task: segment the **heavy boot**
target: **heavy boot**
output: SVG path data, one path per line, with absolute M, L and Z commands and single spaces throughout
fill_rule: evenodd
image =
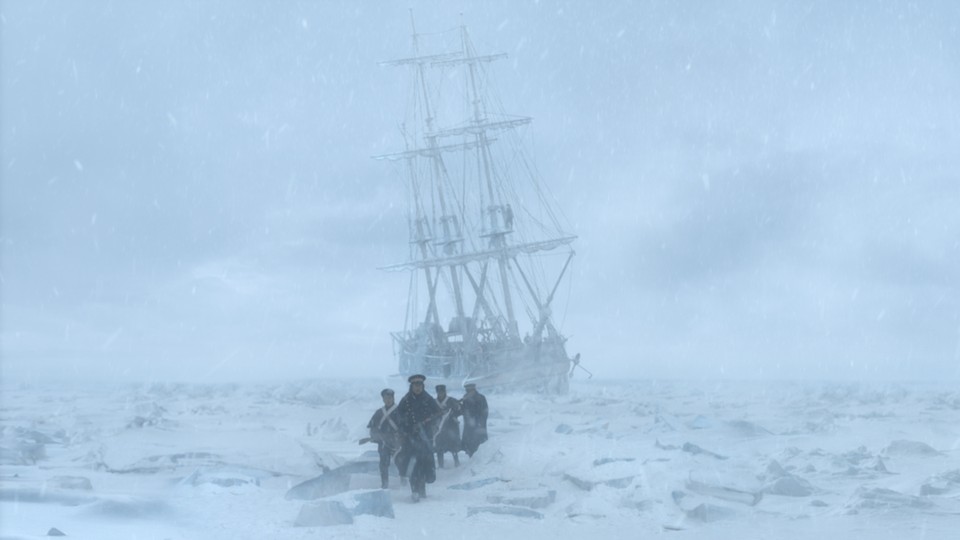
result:
M 460 464 L 459 459 L 458 452 L 453 452 L 453 456 L 454 464 L 455 467 L 459 467 Z
M 422 480 L 418 480 L 414 481 L 412 479 L 411 484 L 411 495 L 413 502 L 419 502 L 425 495 L 425 486 Z
M 381 488 L 384 489 L 388 489 L 389 487 L 389 475 L 386 473 L 381 473 Z

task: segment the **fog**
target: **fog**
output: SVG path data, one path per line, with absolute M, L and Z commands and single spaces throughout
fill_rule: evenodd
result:
M 371 156 L 403 149 L 398 127 L 406 97 L 407 73 L 378 63 L 410 54 L 410 6 L 420 33 L 467 25 L 479 52 L 509 54 L 489 68 L 508 111 L 534 117 L 531 153 L 578 238 L 567 300 L 554 308 L 569 347 L 597 377 L 897 380 L 960 380 L 960 5 L 953 2 L 495 2 L 13 1 L 0 1 L 2 172 L 1 373 L 6 380 L 81 379 L 217 381 L 387 375 L 396 371 L 389 333 L 402 327 L 408 276 L 376 269 L 403 260 L 408 250 L 401 177 Z

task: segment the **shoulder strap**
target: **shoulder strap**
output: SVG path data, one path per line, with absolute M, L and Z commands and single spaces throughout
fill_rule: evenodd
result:
M 397 404 L 395 404 L 388 409 L 385 405 L 381 410 L 383 411 L 383 415 L 379 423 L 378 428 L 382 430 L 384 422 L 389 421 L 390 425 L 396 430 L 399 428 L 390 416 L 393 411 L 397 408 Z

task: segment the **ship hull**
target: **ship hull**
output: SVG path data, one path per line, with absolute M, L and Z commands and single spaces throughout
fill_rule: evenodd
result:
M 572 362 L 565 351 L 562 338 L 545 339 L 538 342 L 515 340 L 499 343 L 474 344 L 470 346 L 449 346 L 442 349 L 426 346 L 414 339 L 397 339 L 400 374 L 405 377 L 414 374 L 424 374 L 435 384 L 446 384 L 452 389 L 461 387 L 467 383 L 474 383 L 483 388 L 502 390 L 521 390 L 554 394 L 562 394 L 568 391 Z

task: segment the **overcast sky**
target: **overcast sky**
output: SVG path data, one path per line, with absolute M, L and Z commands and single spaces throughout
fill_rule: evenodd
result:
M 371 156 L 403 149 L 397 125 L 402 119 L 407 73 L 377 63 L 410 54 L 410 6 L 422 33 L 467 24 L 479 52 L 510 55 L 490 68 L 507 111 L 534 117 L 531 153 L 579 238 L 569 292 L 554 312 L 584 365 L 599 377 L 793 378 L 960 380 L 960 3 L 952 2 L 426 1 L 0 1 L 2 172 L 2 320 L 2 376 L 8 381 L 56 377 L 213 382 L 396 373 L 389 333 L 402 327 L 408 277 L 376 269 L 405 259 L 407 252 L 402 179 Z

